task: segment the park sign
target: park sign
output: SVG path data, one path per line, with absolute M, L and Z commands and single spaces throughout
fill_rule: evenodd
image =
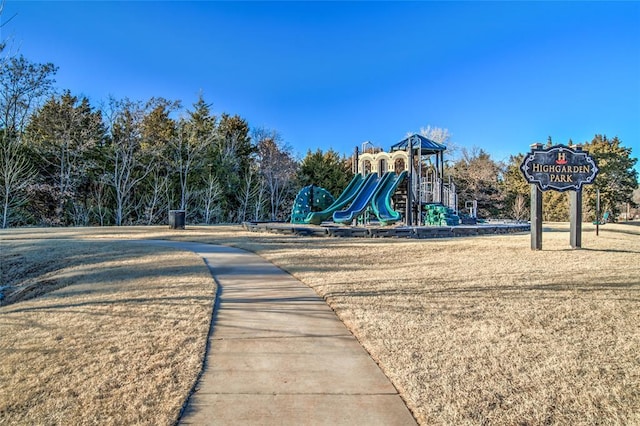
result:
M 542 144 L 536 143 L 531 146 L 531 152 L 525 156 L 520 168 L 531 187 L 531 250 L 542 250 L 542 232 L 543 200 L 542 191 L 550 190 L 563 191 L 569 191 L 570 243 L 572 248 L 581 248 L 582 194 L 582 185 L 593 183 L 598 172 L 598 168 L 594 160 L 578 146 L 571 147 L 559 145 L 543 149 Z
M 541 144 L 532 145 L 532 151 L 525 156 L 520 168 L 527 182 L 538 187 L 541 191 L 554 190 L 562 192 L 567 190 L 580 191 L 583 184 L 592 184 L 598 172 L 598 168 L 593 158 L 579 147 L 570 147 L 562 145 L 554 146 L 543 150 Z

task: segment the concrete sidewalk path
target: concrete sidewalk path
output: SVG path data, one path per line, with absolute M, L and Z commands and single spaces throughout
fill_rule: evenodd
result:
M 154 243 L 192 251 L 203 257 L 219 287 L 209 348 L 203 373 L 180 421 L 186 425 L 416 425 L 415 421 L 392 384 L 322 298 L 307 286 L 257 255 L 240 249 L 197 243 L 154 241 Z

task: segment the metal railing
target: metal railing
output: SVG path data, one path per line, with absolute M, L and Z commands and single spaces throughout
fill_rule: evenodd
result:
M 440 203 L 452 209 L 457 215 L 458 209 L 458 196 L 457 196 L 455 183 L 451 181 L 448 183 L 443 183 L 441 179 L 435 179 L 435 181 L 422 180 L 420 183 L 420 201 L 423 203 Z

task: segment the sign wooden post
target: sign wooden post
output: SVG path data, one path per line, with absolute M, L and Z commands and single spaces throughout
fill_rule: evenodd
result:
M 531 250 L 542 250 L 542 191 L 550 190 L 561 191 L 572 191 L 570 197 L 570 244 L 572 248 L 581 248 L 582 212 L 582 185 L 593 183 L 598 172 L 598 168 L 594 160 L 580 147 L 571 147 L 559 145 L 544 149 L 541 144 L 532 144 L 531 152 L 526 155 L 520 167 L 525 178 L 531 186 Z
M 535 185 L 531 185 L 531 221 L 530 219 L 531 227 L 531 250 L 542 250 L 542 209 L 542 191 Z
M 577 191 L 572 191 L 570 194 L 570 246 L 575 249 L 581 247 L 582 220 L 582 190 Z

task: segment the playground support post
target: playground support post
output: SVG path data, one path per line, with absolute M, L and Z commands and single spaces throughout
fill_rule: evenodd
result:
M 581 189 L 576 191 L 571 191 L 570 196 L 570 244 L 572 249 L 581 248 L 582 219 L 582 193 Z
M 408 169 L 407 190 L 406 213 L 406 226 L 413 226 L 412 214 L 413 205 L 413 193 L 412 195 L 413 187 L 413 141 L 409 139 L 408 148 Z
M 417 147 L 412 155 L 411 163 L 415 174 L 416 174 L 414 187 L 416 192 L 412 196 L 414 199 L 412 213 L 412 218 L 413 222 L 412 225 L 420 225 L 421 213 L 421 204 L 422 196 L 421 192 L 422 172 L 421 163 L 422 159 L 421 152 L 421 145 L 420 140 L 416 140 Z
M 359 168 L 359 150 L 357 146 L 355 147 L 354 156 L 354 162 L 352 168 L 354 175 L 359 173 L 358 166 Z
M 534 183 L 531 186 L 531 236 L 531 250 L 542 250 L 542 191 Z
M 440 186 L 440 202 L 445 205 L 444 200 L 444 152 L 442 151 L 436 155 L 437 162 L 438 162 L 437 166 L 439 169 L 440 178 L 442 183 Z

